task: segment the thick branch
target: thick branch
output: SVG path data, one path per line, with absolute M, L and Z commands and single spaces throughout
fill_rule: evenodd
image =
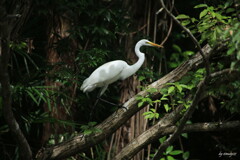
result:
M 84 136 L 80 134 L 74 137 L 73 138 L 62 143 L 45 149 L 44 150 L 40 150 L 37 156 L 38 159 L 60 159 L 68 157 L 77 153 L 98 143 L 110 135 L 118 129 L 122 125 L 133 115 L 142 108 L 137 107 L 138 102 L 135 97 L 139 95 L 145 97 L 148 93 L 147 91 L 141 91 L 135 96 L 128 100 L 123 106 L 127 108 L 127 112 L 124 108 L 117 111 L 96 127 L 103 131 L 90 136 Z M 148 86 L 150 88 L 155 88 L 159 90 L 163 87 L 166 83 L 175 82 L 179 80 L 191 70 L 196 67 L 202 64 L 202 57 L 198 52 L 197 54 L 162 78 Z M 210 56 L 212 50 L 208 44 L 203 49 L 205 56 Z M 160 92 L 157 92 L 152 94 L 153 97 L 158 97 Z
M 235 129 L 240 128 L 240 121 L 231 121 L 227 122 L 218 122 L 202 123 L 188 124 L 184 126 L 183 131 L 183 132 L 187 133 L 192 132 L 204 132 L 217 131 L 221 131 L 229 129 Z M 165 131 L 167 132 L 171 132 L 172 133 L 171 129 L 169 128 L 170 129 Z M 173 132 L 176 128 L 176 126 L 175 126 L 172 128 Z M 165 133 L 165 134 L 166 135 L 168 133 Z
M 240 128 L 240 121 L 231 121 L 227 122 L 208 122 L 204 123 L 186 124 L 183 128 L 182 133 L 199 132 L 203 132 L 222 131 L 227 130 Z M 139 147 L 138 143 L 143 141 L 148 138 L 150 138 L 146 136 L 149 136 L 148 132 L 151 132 L 150 131 L 144 132 L 142 136 L 141 134 L 141 138 L 137 137 L 138 140 L 135 139 L 129 143 L 131 143 L 131 146 L 126 147 L 116 156 L 114 160 L 126 160 L 131 158 L 132 157 L 127 157 L 123 155 L 129 155 L 132 153 L 137 153 L 139 150 L 138 146 Z M 168 126 L 160 127 L 158 130 L 158 137 L 171 134 L 177 131 L 178 126 L 173 125 L 175 126 Z M 144 145 L 147 146 L 147 144 Z
M 136 138 L 134 139 L 117 154 L 113 159 L 114 160 L 126 160 L 130 159 L 143 148 L 157 139 L 158 139 L 161 137 L 161 133 L 167 128 L 170 126 L 174 125 L 180 118 L 182 109 L 184 109 L 183 105 L 180 106 L 175 109 L 177 110 L 175 110 L 169 114 L 166 114 L 158 123 L 153 126 Z

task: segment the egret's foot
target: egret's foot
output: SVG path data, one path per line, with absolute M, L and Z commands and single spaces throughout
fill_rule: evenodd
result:
M 98 99 L 104 102 L 114 106 L 118 106 L 120 104 L 116 104 L 108 101 L 99 97 Z
M 121 108 L 125 109 L 126 112 L 127 110 L 129 109 L 122 104 L 124 103 L 121 103 L 117 105 L 118 109 L 122 109 Z

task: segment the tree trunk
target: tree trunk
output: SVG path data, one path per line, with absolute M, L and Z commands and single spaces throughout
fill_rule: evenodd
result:
M 70 28 L 70 20 L 66 18 L 68 15 L 55 15 L 53 11 L 51 15 L 47 20 L 49 24 L 47 34 L 47 40 L 48 42 L 46 50 L 47 56 L 47 61 L 48 65 L 52 66 L 52 69 L 48 71 L 45 81 L 45 86 L 52 86 L 48 89 L 58 94 L 50 95 L 51 103 L 49 104 L 45 103 L 43 106 L 45 112 L 49 113 L 49 116 L 57 120 L 72 120 L 72 112 L 71 112 L 74 107 L 73 101 L 68 99 L 64 99 L 64 105 L 59 95 L 64 88 L 64 92 L 68 94 L 66 95 L 73 98 L 75 97 L 75 83 L 70 87 L 66 87 L 59 81 L 52 77 L 55 77 L 57 72 L 59 72 L 63 69 L 74 69 L 74 65 L 75 55 L 74 50 L 76 49 L 75 42 L 70 40 L 68 31 Z M 43 126 L 42 144 L 45 144 L 47 142 L 51 135 L 57 135 L 68 132 L 72 132 L 73 128 L 70 126 L 65 126 L 61 124 L 57 123 L 52 124 L 50 123 L 45 123 Z M 59 42 L 64 40 L 71 41 L 72 46 L 66 46 L 72 49 L 70 50 L 66 49 L 58 49 L 64 46 L 59 46 Z M 54 137 L 57 143 L 59 137 Z M 65 66 L 59 65 L 64 64 Z

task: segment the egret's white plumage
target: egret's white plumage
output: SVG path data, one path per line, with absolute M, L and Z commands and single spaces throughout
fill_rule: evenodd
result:
M 102 89 L 100 93 L 100 96 L 104 93 L 108 86 L 110 84 L 118 80 L 123 80 L 134 74 L 142 65 L 145 59 L 145 55 L 139 49 L 143 46 L 151 46 L 162 47 L 162 46 L 151 42 L 145 39 L 138 41 L 135 47 L 135 52 L 139 59 L 136 63 L 132 65 L 128 65 L 125 61 L 119 60 L 112 61 L 104 64 L 96 69 L 87 79 L 85 79 L 80 89 L 84 92 L 90 92 L 94 90 L 94 89 L 98 87 L 102 87 Z

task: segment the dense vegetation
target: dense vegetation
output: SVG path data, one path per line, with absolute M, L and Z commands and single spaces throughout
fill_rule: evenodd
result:
M 74 1 L 62 0 L 26 0 L 20 1 L 10 0 L 0 2 L 0 93 L 0 159 L 31 159 L 31 156 L 44 159 L 40 154 L 47 154 L 43 148 L 51 149 L 51 146 L 70 140 L 79 135 L 92 138 L 93 142 L 87 142 L 87 148 L 81 149 L 63 157 L 68 159 L 101 160 L 106 159 L 110 160 L 123 155 L 120 151 L 140 135 L 145 133 L 167 116 L 181 108 L 181 115 L 166 126 L 179 128 L 178 139 L 166 145 L 174 131 L 159 134 L 150 142 L 141 148 L 142 150 L 129 156 L 134 159 L 159 159 L 164 160 L 185 159 L 216 159 L 220 158 L 239 159 L 240 149 L 239 128 L 240 96 L 240 3 L 236 0 L 221 1 L 217 0 L 202 0 L 181 2 L 165 1 L 166 8 L 158 1 L 146 0 L 142 1 L 118 0 L 78 0 Z M 146 55 L 146 60 L 143 67 L 133 76 L 122 82 L 116 82 L 110 86 L 102 98 L 110 103 L 99 101 L 96 107 L 92 108 L 97 100 L 98 89 L 86 95 L 79 90 L 84 79 L 88 77 L 92 71 L 102 64 L 112 60 L 121 59 L 133 64 L 137 59 L 133 52 L 135 43 L 144 38 L 164 45 L 164 49 L 148 48 L 142 48 Z M 134 116 L 121 127 L 113 127 L 111 134 L 106 132 L 107 136 L 101 139 L 99 143 L 94 144 L 94 135 L 102 135 L 105 131 L 101 126 L 107 118 L 116 114 L 129 111 L 112 104 L 125 105 L 131 97 L 137 100 Z M 195 56 L 197 52 L 202 59 L 196 67 L 190 66 L 188 72 L 183 74 L 180 69 L 178 80 L 174 79 L 157 88 L 150 84 L 165 76 L 179 66 Z M 205 129 L 199 127 L 200 123 L 208 123 L 208 126 L 219 126 Z M 212 49 L 209 57 L 203 48 L 207 46 Z M 167 13 L 166 9 L 170 11 L 174 17 Z M 29 152 L 29 157 L 25 157 L 25 152 Z M 145 94 L 138 94 L 141 90 Z M 188 125 L 190 129 L 183 128 Z M 197 129 L 191 129 L 195 125 Z M 81 144 L 76 142 L 76 146 Z

